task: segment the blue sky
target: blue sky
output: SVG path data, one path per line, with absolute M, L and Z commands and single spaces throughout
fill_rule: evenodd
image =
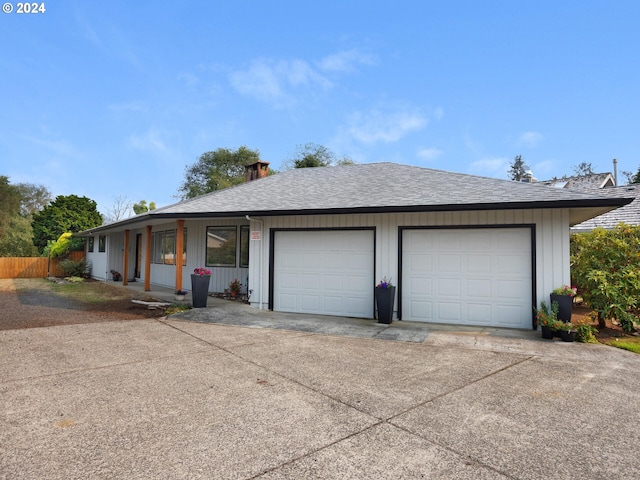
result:
M 55 195 L 82 194 L 98 202 L 98 209 L 105 214 L 118 196 L 134 201 L 155 201 L 160 207 L 174 202 L 186 168 L 205 151 L 244 146 L 257 150 L 276 169 L 295 154 L 297 145 L 314 142 L 361 163 L 387 161 L 506 179 L 510 161 L 521 154 L 540 180 L 572 173 L 572 167 L 587 161 L 599 172 L 612 171 L 612 158 L 619 159 L 618 170 L 636 172 L 640 166 L 639 101 L 640 1 L 447 1 L 226 1 L 45 1 L 45 14 L 15 14 L 0 14 L 0 175 L 9 175 L 11 183 L 30 182 L 44 185 Z

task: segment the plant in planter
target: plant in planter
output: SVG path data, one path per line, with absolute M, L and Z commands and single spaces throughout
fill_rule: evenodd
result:
M 120 281 L 121 277 L 121 274 L 118 272 L 114 270 L 111 270 L 110 272 L 112 275 L 113 281 Z
M 542 337 L 546 339 L 552 339 L 554 335 L 561 327 L 564 322 L 558 320 L 558 306 L 557 302 L 553 302 L 550 310 L 546 302 L 542 301 L 541 304 L 540 309 L 536 309 L 536 314 L 538 322 L 541 328 Z
M 562 341 L 568 342 L 572 342 L 576 340 L 577 331 L 576 326 L 569 322 L 559 322 L 560 324 L 558 327 Z
M 242 286 L 239 280 L 235 279 L 230 282 L 229 286 L 229 290 L 231 297 L 231 298 L 235 299 L 238 295 L 240 292 Z
M 175 291 L 174 296 L 175 300 L 179 301 L 183 301 L 185 299 L 185 295 L 188 293 L 184 290 L 180 290 L 180 289 Z
M 555 289 L 551 292 L 550 298 L 551 302 L 557 302 L 559 307 L 558 314 L 559 319 L 565 322 L 570 322 L 573 303 L 573 299 L 577 292 L 577 288 L 566 285 Z
M 199 308 L 206 307 L 210 280 L 211 276 L 211 270 L 205 267 L 199 267 L 194 269 L 194 273 L 191 275 L 192 291 L 192 300 L 194 308 Z
M 391 278 L 387 279 L 386 275 L 375 287 L 375 297 L 378 315 L 378 323 L 390 324 L 392 321 L 395 293 L 395 287 L 391 282 Z

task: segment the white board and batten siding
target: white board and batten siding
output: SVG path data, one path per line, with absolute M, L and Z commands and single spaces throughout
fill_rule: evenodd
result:
M 536 305 L 547 298 L 552 289 L 570 282 L 569 259 L 569 217 L 567 209 L 547 209 L 543 210 L 508 210 L 486 211 L 409 213 L 343 215 L 326 215 L 271 217 L 258 217 L 251 224 L 251 232 L 260 231 L 259 239 L 250 240 L 250 283 L 254 290 L 251 299 L 252 305 L 267 308 L 269 289 L 269 275 L 270 229 L 300 229 L 375 228 L 375 260 L 374 283 L 386 276 L 392 277 L 395 284 L 400 270 L 398 263 L 398 227 L 424 226 L 461 227 L 491 225 L 502 226 L 535 225 L 535 231 L 535 264 L 535 277 Z

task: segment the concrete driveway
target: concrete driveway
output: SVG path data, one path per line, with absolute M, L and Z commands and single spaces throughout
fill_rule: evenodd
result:
M 533 332 L 430 329 L 422 341 L 402 341 L 268 327 L 268 321 L 285 318 L 268 312 L 245 311 L 267 325 L 242 325 L 243 307 L 226 314 L 227 322 L 214 323 L 183 317 L 2 331 L 0 335 L 0 402 L 0 479 L 85 479 L 89 478 L 174 479 L 405 478 L 640 479 L 640 460 L 636 452 L 640 441 L 640 356 L 605 346 L 543 341 Z M 190 314 L 216 316 L 214 307 Z

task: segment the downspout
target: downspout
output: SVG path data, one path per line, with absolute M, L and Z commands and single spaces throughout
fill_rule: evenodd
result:
M 253 222 L 251 221 L 259 222 L 261 226 L 260 235 L 260 248 L 259 271 L 259 282 L 260 286 L 259 305 L 259 309 L 262 310 L 263 308 L 263 279 L 262 275 L 263 253 L 263 220 L 252 218 L 248 215 L 244 216 L 248 221 Z

